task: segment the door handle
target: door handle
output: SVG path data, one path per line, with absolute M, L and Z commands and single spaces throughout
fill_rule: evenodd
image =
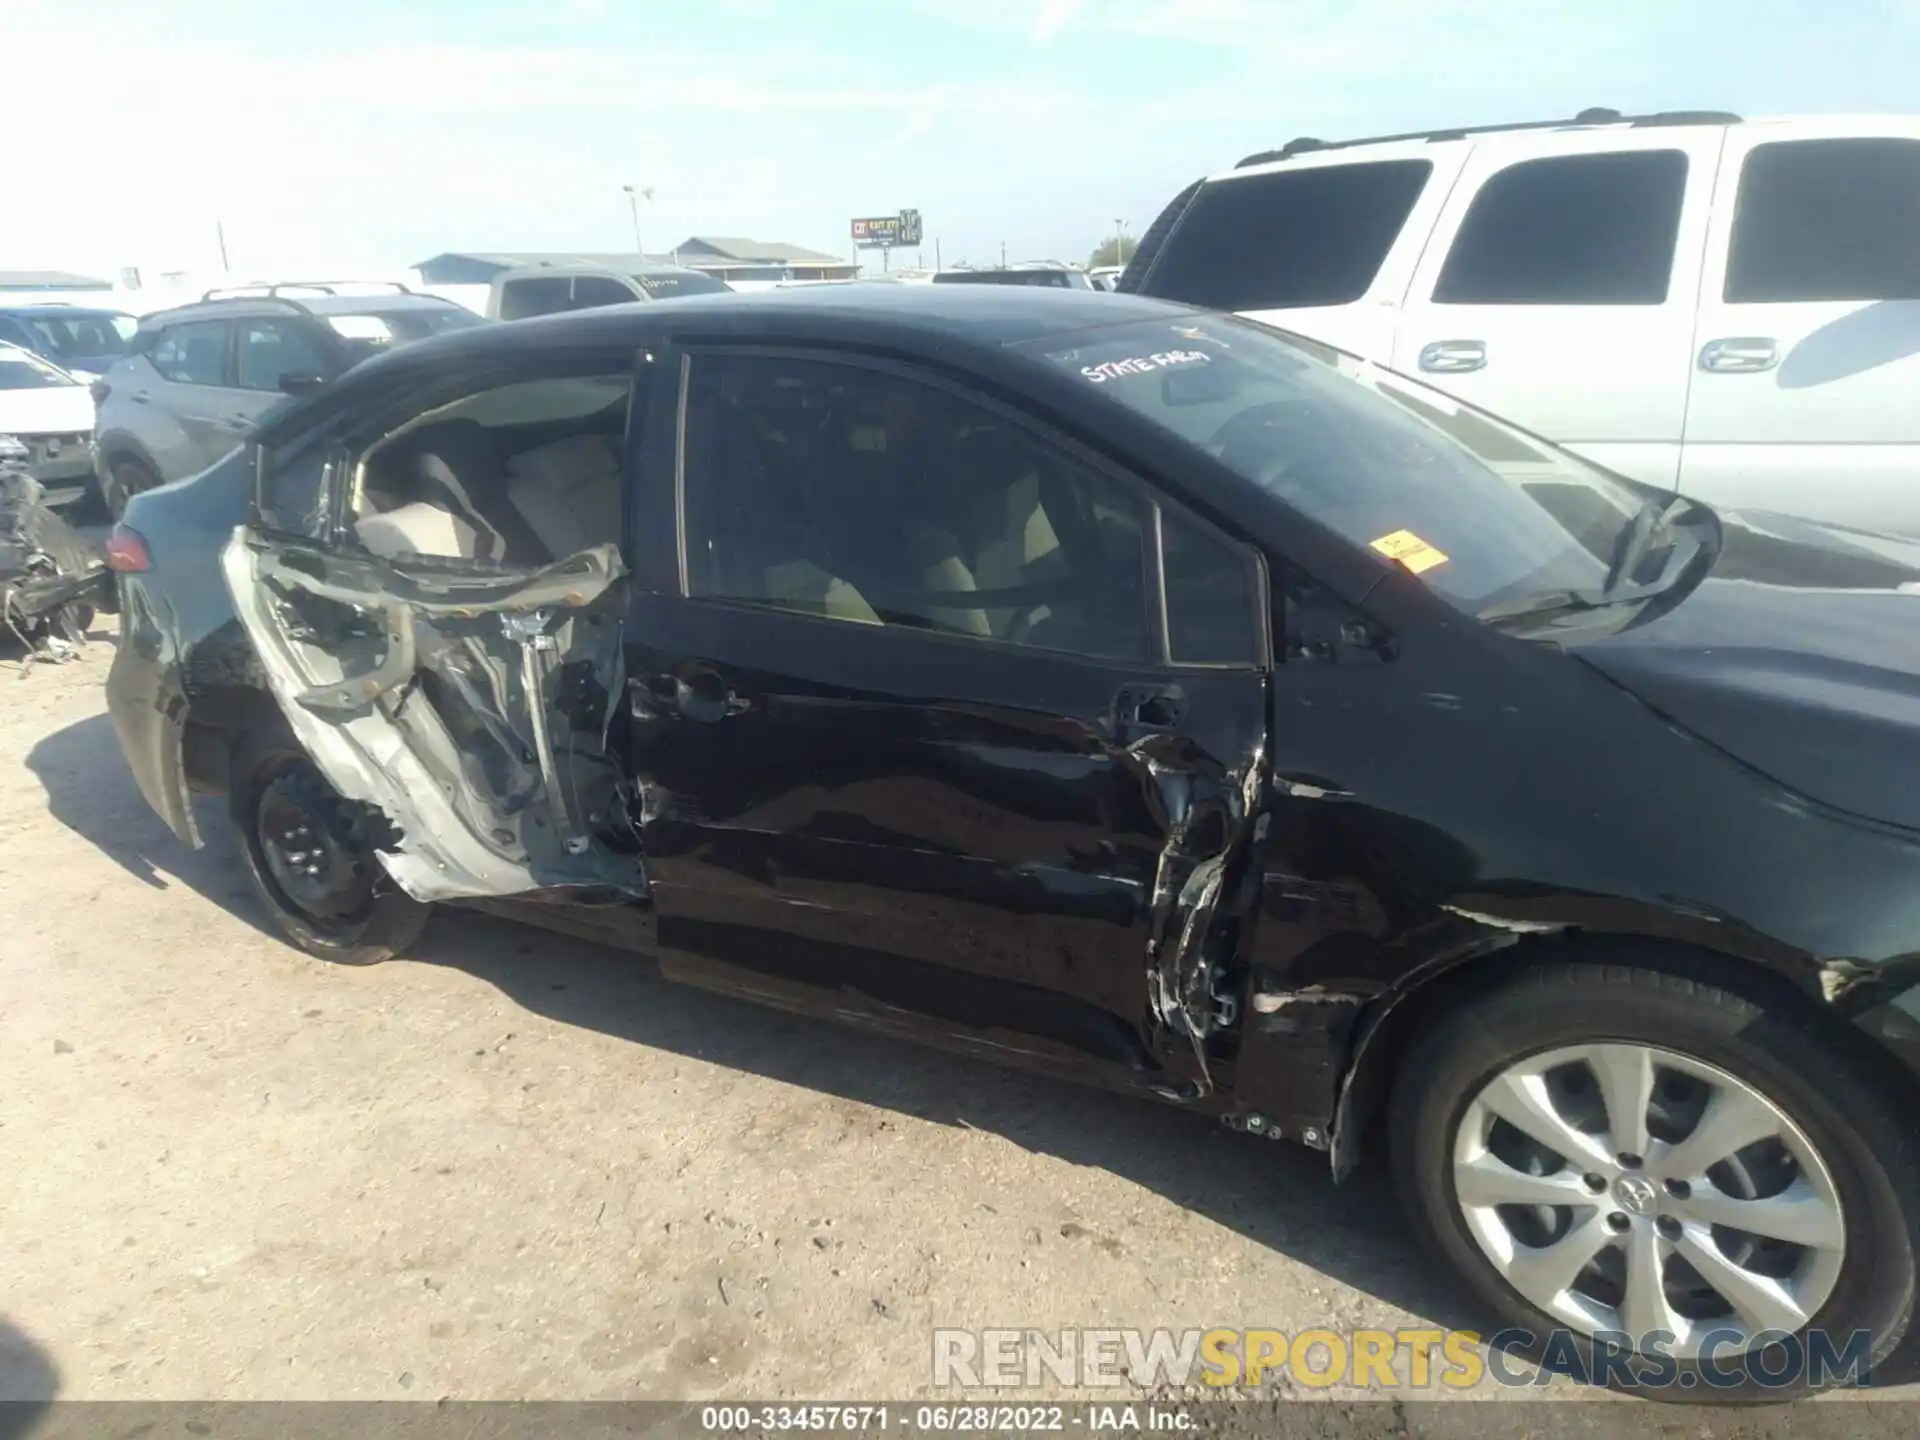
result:
M 1772 369 L 1778 362 L 1777 348 L 1774 339 L 1763 337 L 1738 337 L 1718 339 L 1707 343 L 1700 352 L 1699 365 L 1702 370 L 1718 373 L 1757 373 Z
M 241 432 L 246 432 L 252 428 L 252 422 L 244 418 L 230 418 L 222 422 L 226 429 Z
M 1419 354 L 1418 362 L 1420 370 L 1431 373 L 1467 373 L 1485 368 L 1487 358 L 1485 342 L 1478 340 L 1443 340 L 1424 345 Z
M 1115 696 L 1114 713 L 1117 731 L 1152 732 L 1171 731 L 1177 727 L 1184 712 L 1184 697 L 1178 688 L 1149 685 L 1128 685 L 1121 688 Z
M 129 397 L 136 403 L 141 404 L 145 404 L 149 403 L 150 399 L 149 395 L 144 392 L 133 392 Z
M 690 720 L 712 723 L 740 714 L 750 708 L 750 702 L 729 687 L 718 672 L 705 667 L 698 667 L 672 679 L 673 704 L 678 713 Z

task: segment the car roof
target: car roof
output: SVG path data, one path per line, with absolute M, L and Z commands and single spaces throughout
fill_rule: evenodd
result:
M 1275 168 L 1404 158 L 1431 153 L 1434 148 L 1470 143 L 1523 152 L 1537 147 L 1542 136 L 1571 131 L 1617 130 L 1622 132 L 1673 127 L 1724 127 L 1747 122 L 1733 112 L 1680 110 L 1633 115 L 1598 107 L 1582 111 L 1573 117 L 1438 129 L 1424 132 L 1334 140 L 1300 135 L 1279 148 L 1248 155 L 1232 168 L 1207 177 L 1210 182 L 1268 172 Z
M 632 278 L 648 276 L 673 276 L 702 275 L 706 273 L 692 267 L 662 263 L 610 265 L 587 261 L 524 265 L 503 271 L 492 278 L 494 285 L 526 278 L 593 275 Z
M 55 318 L 76 317 L 110 317 L 128 315 L 126 311 L 108 306 L 96 306 L 76 305 L 64 302 L 0 303 L 0 315 Z
M 141 316 L 141 329 L 196 320 L 232 317 L 258 317 L 295 314 L 329 315 L 340 314 L 365 315 L 464 309 L 455 302 L 441 297 L 411 293 L 381 293 L 356 295 L 266 296 L 237 296 L 198 301 Z
M 1188 305 L 1098 290 L 1011 286 L 817 285 L 746 293 L 703 294 L 573 311 L 442 333 L 365 360 L 332 384 L 278 412 L 275 420 L 303 429 L 308 417 L 354 407 L 369 394 L 408 382 L 420 372 L 560 356 L 572 352 L 613 354 L 682 337 L 749 343 L 853 343 L 936 357 L 970 350 L 981 359 L 1010 345 L 1131 322 L 1182 317 L 1198 313 Z

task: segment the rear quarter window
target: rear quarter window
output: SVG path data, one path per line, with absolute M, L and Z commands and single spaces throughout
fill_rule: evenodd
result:
M 1407 160 L 1287 169 L 1204 184 L 1170 235 L 1140 289 L 1147 295 L 1224 310 L 1237 311 L 1322 307 L 1354 302 L 1367 292 L 1432 173 L 1431 161 Z

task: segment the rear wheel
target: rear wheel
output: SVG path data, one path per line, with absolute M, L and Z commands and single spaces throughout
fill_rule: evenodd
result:
M 159 477 L 141 462 L 127 458 L 117 458 L 110 463 L 107 476 L 101 486 L 101 501 L 110 518 L 116 522 L 121 519 L 132 496 L 161 484 Z
M 359 810 L 342 799 L 291 739 L 248 737 L 236 755 L 231 801 L 251 878 L 282 933 L 299 948 L 316 957 L 342 964 L 376 964 L 406 950 L 417 940 L 431 914 L 431 908 L 397 888 L 380 863 Z
M 1914 1301 L 1920 1179 L 1913 1137 L 1885 1091 L 1805 1023 L 1706 982 L 1665 969 L 1579 963 L 1541 968 L 1452 1012 L 1406 1057 L 1392 1106 L 1392 1139 L 1401 1191 L 1432 1244 L 1512 1328 L 1513 1348 L 1595 1381 L 1673 1399 L 1775 1400 L 1883 1361 L 1908 1333 Z M 1840 1362 L 1824 1377 L 1804 1362 L 1825 1353 Z M 1608 1348 L 1635 1358 L 1608 1366 Z

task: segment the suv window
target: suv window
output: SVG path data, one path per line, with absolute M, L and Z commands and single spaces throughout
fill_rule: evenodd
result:
M 297 321 L 274 319 L 240 321 L 236 363 L 236 385 L 242 389 L 279 392 L 283 377 L 327 377 L 333 369 L 330 359 L 307 326 Z
M 759 604 L 852 622 L 917 628 L 1110 659 L 1145 662 L 1154 651 L 1143 556 L 1149 506 L 1132 488 L 1049 446 L 995 412 L 927 384 L 883 371 L 833 362 L 767 357 L 696 357 L 689 382 L 685 447 L 687 575 L 690 594 Z
M 156 370 L 167 380 L 175 383 L 223 387 L 226 383 L 226 350 L 230 325 L 225 321 L 185 322 L 170 326 L 156 336 L 146 354 Z
M 510 320 L 632 302 L 639 297 L 627 284 L 605 276 L 579 275 L 539 277 L 507 281 L 501 287 L 500 319 Z
M 1748 156 L 1739 185 L 1723 299 L 1737 303 L 1920 298 L 1920 141 L 1897 139 L 1840 139 L 1781 142 L 1756 146 Z
M 1411 160 L 1300 168 L 1204 184 L 1173 231 L 1145 280 L 1144 294 L 1224 310 L 1253 310 L 1348 304 L 1366 294 L 1432 172 L 1431 162 Z
M 1473 200 L 1435 287 L 1433 300 L 1440 304 L 1647 305 L 1664 303 L 1668 293 L 1687 172 L 1687 157 L 1680 151 L 1636 151 L 1546 158 L 1516 163 L 1492 175 Z

